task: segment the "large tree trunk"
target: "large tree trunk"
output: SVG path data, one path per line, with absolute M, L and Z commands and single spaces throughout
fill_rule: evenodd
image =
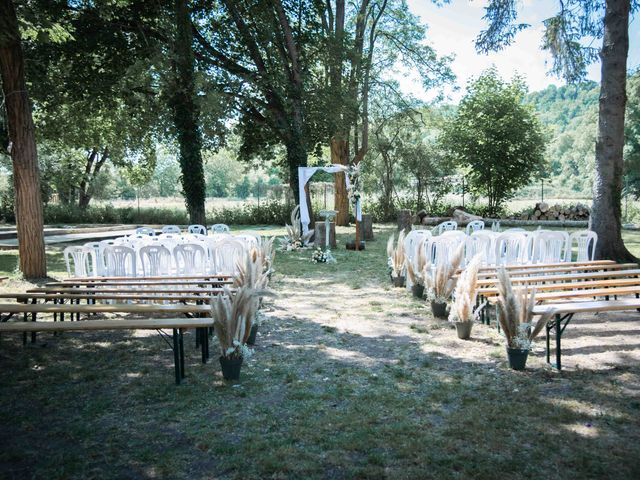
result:
M 603 47 L 601 53 L 601 88 L 600 92 L 598 132 L 596 147 L 596 169 L 593 205 L 590 218 L 590 228 L 599 235 L 595 254 L 596 258 L 623 261 L 637 261 L 624 245 L 621 234 L 621 201 L 623 166 L 624 124 L 626 97 L 627 60 L 629 43 L 628 37 L 630 0 L 607 0 L 604 23 Z
M 206 224 L 205 213 L 205 182 L 202 156 L 201 152 L 202 144 L 201 134 L 199 126 L 199 109 L 195 99 L 194 58 L 192 39 L 192 27 L 189 8 L 187 0 L 175 0 L 175 13 L 176 31 L 174 49 L 174 67 L 175 79 L 173 97 L 174 123 L 176 128 L 179 146 L 179 157 L 181 169 L 181 181 L 191 224 Z
M 335 223 L 339 226 L 345 226 L 349 225 L 349 202 L 344 173 L 336 173 L 334 179 L 334 208 L 337 212 Z M 330 146 L 331 148 L 331 164 L 349 165 L 349 144 L 346 138 L 339 136 L 334 136 L 331 140 Z
M 0 73 L 8 121 L 9 138 L 11 143 L 11 155 L 13 166 L 13 176 L 15 192 L 15 208 L 18 240 L 19 244 L 19 262 L 20 270 L 26 278 L 45 278 L 47 273 L 43 226 L 43 213 L 40 192 L 40 185 L 34 127 L 24 74 L 24 64 L 17 18 L 13 3 L 9 0 L 0 0 Z

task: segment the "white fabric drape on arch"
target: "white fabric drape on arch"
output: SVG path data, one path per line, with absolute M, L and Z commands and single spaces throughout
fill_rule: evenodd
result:
M 300 214 L 303 233 L 307 233 L 310 220 L 308 205 L 304 189 L 305 186 L 316 171 L 321 170 L 328 173 L 334 173 L 344 172 L 347 190 L 350 190 L 350 182 L 348 174 L 347 176 L 348 167 L 343 165 L 335 164 L 327 167 L 298 167 L 299 181 Z M 362 221 L 362 216 L 360 202 L 359 199 L 356 206 L 356 217 L 357 221 Z

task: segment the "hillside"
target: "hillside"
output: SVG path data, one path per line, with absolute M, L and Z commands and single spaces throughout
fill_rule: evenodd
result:
M 536 108 L 542 123 L 546 126 L 549 140 L 547 154 L 550 167 L 549 176 L 555 194 L 565 196 L 590 196 L 591 190 L 595 150 L 599 85 L 594 82 L 586 82 L 581 84 L 558 87 L 550 86 L 541 91 L 531 93 L 526 100 Z

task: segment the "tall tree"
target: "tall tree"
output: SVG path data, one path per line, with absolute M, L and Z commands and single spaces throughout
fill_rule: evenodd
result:
M 635 0 L 559 0 L 559 12 L 544 22 L 545 29 L 543 47 L 555 57 L 552 71 L 570 81 L 575 81 L 585 77 L 587 64 L 601 58 L 601 75 L 598 130 L 596 143 L 594 197 L 589 227 L 598 234 L 599 239 L 595 253 L 596 257 L 625 261 L 636 260 L 623 244 L 621 228 L 621 202 L 623 167 L 624 127 L 626 96 L 627 62 L 629 39 L 629 20 L 631 10 L 638 10 L 640 3 Z M 511 43 L 517 32 L 527 26 L 515 23 L 517 16 L 517 0 L 490 0 L 485 16 L 490 25 L 477 39 L 476 46 L 481 51 L 498 50 Z M 580 40 L 585 36 L 602 38 L 601 49 L 581 46 Z
M 523 98 L 526 93 L 526 87 L 520 79 L 516 78 L 510 83 L 504 83 L 493 68 L 482 74 L 479 78 L 470 83 L 467 93 L 461 102 L 455 116 L 445 126 L 441 140 L 444 147 L 461 166 L 468 170 L 467 177 L 472 190 L 485 196 L 488 200 L 488 210 L 490 215 L 496 215 L 505 201 L 511 197 L 517 189 L 528 184 L 543 167 L 545 145 L 541 126 L 531 106 L 523 104 Z
M 40 183 L 34 127 L 25 78 L 25 69 L 17 16 L 13 2 L 9 0 L 0 0 L 0 74 L 8 123 L 9 144 L 8 148 L 12 159 L 15 194 L 15 206 L 17 230 L 19 246 L 19 261 L 20 269 L 26 278 L 46 278 L 47 270 L 44 240 L 42 204 L 40 194 Z
M 360 0 L 354 3 L 337 0 L 333 3 L 325 2 L 321 17 L 328 55 L 326 62 L 328 93 L 326 101 L 327 109 L 334 113 L 328 120 L 329 140 L 332 163 L 347 165 L 360 163 L 369 149 L 369 116 L 371 99 L 377 93 L 403 103 L 398 90 L 387 74 L 400 64 L 417 72 L 425 87 L 429 88 L 453 78 L 448 66 L 448 58 L 438 58 L 433 50 L 426 43 L 426 28 L 409 10 L 405 0 Z M 339 211 L 335 221 L 342 226 L 348 224 L 348 197 L 342 176 L 337 175 L 335 182 L 335 209 Z
M 172 104 L 174 113 L 174 119 L 179 147 L 179 158 L 182 172 L 181 180 L 191 224 L 206 224 L 205 213 L 205 185 L 202 155 L 202 141 L 199 120 L 199 107 L 196 101 L 195 68 L 195 61 L 193 49 L 193 38 L 190 8 L 187 0 L 175 0 L 174 8 L 175 20 L 175 36 L 173 46 L 173 68 L 174 76 Z
M 197 44 L 198 61 L 204 65 L 203 70 L 209 72 L 223 94 L 232 98 L 239 117 L 238 129 L 242 135 L 243 143 L 240 152 L 243 156 L 264 155 L 275 143 L 286 146 L 286 164 L 289 175 L 289 183 L 298 201 L 298 167 L 307 165 L 308 153 L 315 143 L 312 117 L 308 112 L 315 110 L 304 102 L 314 102 L 306 95 L 315 60 L 313 48 L 315 25 L 315 1 L 302 0 L 293 5 L 287 3 L 287 9 L 280 0 L 237 1 L 221 0 L 206 2 L 194 14 L 193 30 Z

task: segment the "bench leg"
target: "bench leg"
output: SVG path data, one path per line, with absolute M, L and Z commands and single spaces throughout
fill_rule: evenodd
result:
M 184 347 L 183 340 L 183 330 L 181 327 L 179 330 L 178 328 L 179 334 L 179 342 L 180 360 L 180 364 L 181 378 L 185 378 L 186 375 L 185 372 Z
M 36 341 L 36 332 L 34 331 L 32 332 L 31 333 L 31 343 L 35 343 Z M 35 317 L 37 316 L 36 312 L 33 312 L 32 315 L 32 321 L 35 322 L 36 322 L 37 318 Z
M 179 348 L 178 329 L 173 328 L 173 345 L 174 361 L 175 379 L 176 385 L 180 385 L 182 376 L 180 369 L 180 355 Z
M 558 314 L 556 314 L 556 319 L 555 323 L 556 327 L 556 367 L 560 372 L 562 367 L 561 362 L 561 339 L 562 335 L 561 320 L 561 316 Z
M 550 336 L 553 325 L 552 322 L 548 322 L 545 327 L 546 329 L 546 359 L 547 363 L 550 363 Z

